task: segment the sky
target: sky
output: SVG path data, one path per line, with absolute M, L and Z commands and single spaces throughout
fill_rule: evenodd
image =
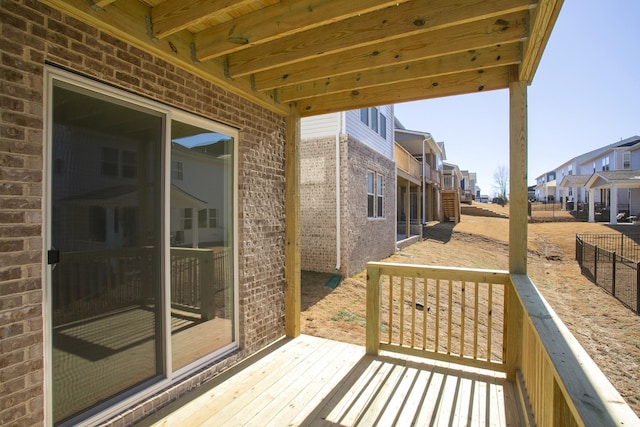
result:
M 531 85 L 528 89 L 528 185 L 533 185 L 537 177 L 581 154 L 640 133 L 640 0 L 565 0 Z M 509 167 L 509 110 L 507 89 L 489 92 L 415 102 L 395 105 L 395 115 L 407 129 L 429 132 L 436 141 L 444 141 L 447 161 L 458 165 L 462 169 L 477 173 L 477 182 L 482 194 L 494 195 L 497 191 L 494 175 L 498 167 Z

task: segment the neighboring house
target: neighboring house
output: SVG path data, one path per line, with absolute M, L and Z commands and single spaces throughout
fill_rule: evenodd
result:
M 396 158 L 398 169 L 398 208 L 399 230 L 400 234 L 408 235 L 406 228 L 410 224 L 421 226 L 429 221 L 442 221 L 441 200 L 443 162 L 446 157 L 443 143 L 436 142 L 430 134 L 426 132 L 406 130 L 397 118 L 395 124 Z M 405 212 L 409 212 L 410 222 L 405 221 L 406 216 Z M 400 195 L 411 194 L 408 199 Z M 415 235 L 415 231 L 409 233 Z
M 460 207 L 462 190 L 461 183 L 463 179 L 463 174 L 457 165 L 447 162 L 443 162 L 443 178 L 442 201 L 442 215 L 445 220 L 457 223 L 460 221 Z
M 556 177 L 555 172 L 551 171 L 541 175 L 536 178 L 535 193 L 536 200 L 543 202 L 555 202 L 556 181 Z
M 462 170 L 461 172 L 463 177 L 461 183 L 461 203 L 470 204 L 475 200 L 477 176 L 475 172 L 470 172 L 467 170 Z
M 640 194 L 636 194 L 638 186 L 632 172 L 640 170 L 640 136 L 633 136 L 577 156 L 538 178 L 535 195 L 544 197 L 538 200 L 545 200 L 544 195 L 562 203 L 563 209 L 574 211 L 588 209 L 590 222 L 597 220 L 615 222 L 630 215 L 640 212 Z M 545 182 L 545 178 L 554 177 L 553 181 Z M 617 173 L 622 170 L 626 173 Z
M 350 276 L 363 270 L 368 261 L 380 260 L 392 254 L 396 247 L 396 170 L 394 158 L 394 134 L 393 105 L 388 105 L 316 116 L 302 120 L 301 133 L 301 265 L 303 270 L 323 272 L 334 272 L 343 276 Z

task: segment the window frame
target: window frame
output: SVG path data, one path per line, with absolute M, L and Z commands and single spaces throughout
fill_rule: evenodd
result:
M 380 219 L 385 218 L 384 211 L 384 175 L 372 170 L 367 170 L 367 219 Z

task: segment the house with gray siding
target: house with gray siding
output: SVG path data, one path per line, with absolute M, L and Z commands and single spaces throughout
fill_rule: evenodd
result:
M 384 258 L 394 253 L 396 238 L 396 171 L 393 147 L 393 105 L 387 105 L 322 115 L 303 119 L 301 125 L 301 263 L 302 270 L 336 273 L 345 276 L 350 276 L 363 270 L 367 262 Z
M 600 221 L 615 222 L 640 213 L 640 196 L 637 183 L 631 172 L 640 170 L 640 136 L 632 136 L 577 156 L 563 163 L 554 169 L 539 176 L 536 180 L 536 196 L 539 201 L 554 201 L 562 203 L 562 209 L 573 211 L 585 212 L 590 221 Z

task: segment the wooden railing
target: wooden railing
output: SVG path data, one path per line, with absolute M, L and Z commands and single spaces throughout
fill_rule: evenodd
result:
M 429 164 L 425 163 L 422 165 L 424 166 L 424 170 L 423 175 L 425 180 L 430 183 L 437 185 L 441 185 L 441 172 L 436 169 L 432 168 Z
M 396 143 L 394 147 L 394 151 L 396 163 L 398 168 L 404 171 L 410 175 L 417 178 L 421 178 L 420 169 L 420 162 L 411 155 L 411 154 L 398 144 Z
M 639 426 L 640 421 L 634 413 L 542 297 L 528 277 L 523 275 L 510 275 L 505 271 L 454 268 L 382 263 L 368 263 L 367 268 L 367 353 L 377 355 L 381 349 L 505 372 L 508 380 L 516 382 L 522 408 L 531 424 L 542 426 Z
M 376 348 L 427 357 L 433 359 L 448 361 L 501 371 L 505 371 L 504 345 L 504 306 L 505 286 L 509 277 L 506 271 L 464 270 L 447 268 L 397 264 L 370 263 L 368 269 L 369 279 L 367 293 L 367 319 L 380 318 L 380 322 L 367 323 L 368 348 L 372 351 Z
M 230 252 L 228 248 L 183 248 L 171 247 L 171 301 L 172 307 L 195 312 L 200 314 L 203 320 L 212 319 L 215 315 L 215 304 L 214 295 L 218 292 L 223 291 L 230 278 Z

